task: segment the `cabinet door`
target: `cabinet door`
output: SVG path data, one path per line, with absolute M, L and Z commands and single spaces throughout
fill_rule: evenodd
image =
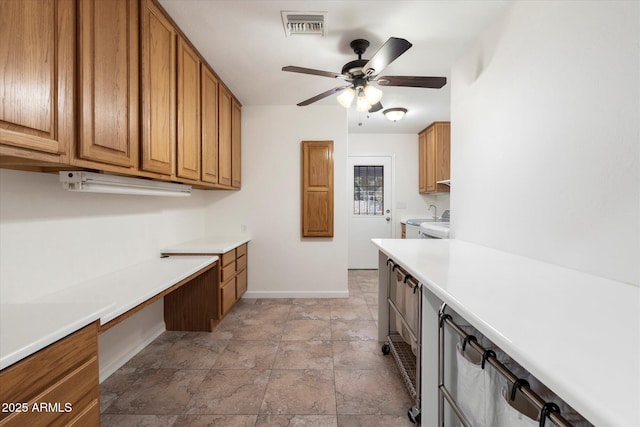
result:
M 218 123 L 219 127 L 219 165 L 218 174 L 219 183 L 225 185 L 231 185 L 232 173 L 232 99 L 231 95 L 225 87 L 221 85 L 219 88 L 219 119 Z
M 80 94 L 79 99 L 79 137 L 77 154 L 78 158 L 127 167 L 137 167 L 139 140 L 139 16 L 138 3 L 133 1 L 109 0 L 81 0 L 78 6 L 78 65 Z
M 201 148 L 200 97 L 200 59 L 195 51 L 180 36 L 178 44 L 178 101 L 177 176 L 195 180 L 200 180 Z
M 333 141 L 302 141 L 302 237 L 333 237 Z
M 246 269 L 238 273 L 238 274 L 236 278 L 236 300 L 239 300 L 244 293 L 246 292 L 247 288 L 247 273 Z
M 0 86 L 0 143 L 56 154 L 67 153 L 74 139 L 74 107 L 75 23 L 75 4 L 73 0 L 9 1 L 2 0 L 0 4 L 0 67 L 1 71 Z
M 437 182 L 450 179 L 450 122 L 435 122 L 419 134 L 419 193 L 450 192 L 450 186 L 443 184 L 437 184 Z
M 218 183 L 218 80 L 208 67 L 203 64 L 201 76 L 202 88 L 201 116 L 202 124 L 202 180 L 211 183 Z
M 427 193 L 426 167 L 427 159 L 426 154 L 427 150 L 426 145 L 426 131 L 424 131 L 419 134 L 419 193 Z
M 435 180 L 436 182 L 450 179 L 450 123 L 446 122 L 438 123 L 436 129 L 436 143 L 437 151 L 435 159 Z M 450 192 L 450 187 L 444 184 L 436 184 L 436 191 L 441 192 Z
M 436 140 L 435 127 L 431 126 L 426 131 L 426 154 L 425 170 L 426 192 L 436 192 Z
M 241 108 L 239 103 L 234 98 L 232 105 L 232 139 L 231 160 L 232 170 L 231 168 L 232 176 L 232 187 L 237 188 L 241 188 Z
M 143 0 L 142 13 L 141 47 L 142 51 L 141 72 L 142 106 L 142 170 L 168 175 L 173 174 L 176 139 L 176 29 L 152 0 Z
M 220 288 L 221 314 L 223 316 L 232 308 L 235 303 L 236 299 L 236 293 L 235 278 L 225 283 L 222 284 Z

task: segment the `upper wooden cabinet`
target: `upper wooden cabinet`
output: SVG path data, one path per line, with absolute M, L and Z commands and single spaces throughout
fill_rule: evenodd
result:
M 178 44 L 178 106 L 177 171 L 179 177 L 195 180 L 200 180 L 201 152 L 201 126 L 200 113 L 201 109 L 200 86 L 200 71 L 201 61 L 196 52 L 180 36 Z
M 201 130 L 202 152 L 202 175 L 201 179 L 206 182 L 216 184 L 218 183 L 218 79 L 214 74 L 206 65 L 202 64 L 201 69 Z
M 39 1 L 0 1 L 0 68 L 2 75 L 0 79 L 0 144 L 51 154 L 39 157 L 37 153 L 31 154 L 24 153 L 25 157 L 54 161 L 60 161 L 74 142 L 74 122 L 75 2 L 71 0 L 43 0 Z
M 230 186 L 232 181 L 232 106 L 233 102 L 231 94 L 224 86 L 220 85 L 219 91 L 218 118 L 219 133 L 218 154 L 219 163 L 218 176 L 218 183 Z
M 333 237 L 333 204 L 333 141 L 302 141 L 302 237 Z
M 422 132 L 418 134 L 419 140 L 419 193 L 427 193 L 426 165 L 426 152 L 427 148 L 426 135 L 426 131 L 422 131 Z
M 419 193 L 450 192 L 450 186 L 443 184 L 439 184 L 436 182 L 450 179 L 450 122 L 435 122 L 419 133 Z
M 234 99 L 232 103 L 232 130 L 231 165 L 232 187 L 237 188 L 241 188 L 241 108 L 239 103 Z
M 241 185 L 241 105 L 156 0 L 0 0 L 0 167 L 26 170 L 55 171 L 74 167 L 163 180 L 185 182 L 197 188 L 238 189 Z
M 220 85 L 219 91 L 218 116 L 219 135 L 218 148 L 218 180 L 219 184 L 226 185 L 236 188 L 241 188 L 241 106 L 224 86 Z
M 141 50 L 142 54 L 141 68 L 142 110 L 142 159 L 141 170 L 167 175 L 174 174 L 174 164 L 176 141 L 176 45 L 177 30 L 153 0 L 142 0 Z
M 81 159 L 127 167 L 138 167 L 139 129 L 139 3 L 134 1 L 108 0 L 79 0 L 78 5 L 78 39 L 79 127 L 77 156 Z

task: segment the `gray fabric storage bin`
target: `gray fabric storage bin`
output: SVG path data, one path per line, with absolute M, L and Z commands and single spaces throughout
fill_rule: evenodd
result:
M 514 401 L 510 401 L 510 392 L 505 380 L 505 385 L 499 395 L 495 400 L 494 423 L 492 424 L 496 427 L 537 427 L 540 423 L 537 421 L 538 413 L 536 409 L 520 392 L 516 392 L 516 396 Z M 550 421 L 548 425 L 553 425 Z
M 490 374 L 491 368 L 483 370 L 481 366 L 481 355 L 477 352 L 468 346 L 463 353 L 461 343 L 457 343 L 456 348 L 457 370 L 456 386 L 457 384 L 457 401 L 462 411 L 470 423 L 475 427 L 493 427 L 492 422 L 494 415 L 493 398 L 494 380 Z

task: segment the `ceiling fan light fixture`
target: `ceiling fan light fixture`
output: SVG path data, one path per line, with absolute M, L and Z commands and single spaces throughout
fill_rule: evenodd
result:
M 364 92 L 365 91 L 360 90 L 360 91 L 357 98 L 356 110 L 359 112 L 364 112 L 368 111 L 371 107 L 371 105 L 368 100 Z
M 352 104 L 353 100 L 355 97 L 355 91 L 353 88 L 349 88 L 345 90 L 339 95 L 337 97 L 338 102 L 345 108 L 349 108 Z
M 383 111 L 383 113 L 387 119 L 391 121 L 396 122 L 400 120 L 404 117 L 408 110 L 405 108 L 391 108 Z
M 375 87 L 371 85 L 366 85 L 363 90 L 366 97 L 370 105 L 373 105 L 379 102 L 383 96 L 383 92 Z
M 443 77 L 411 76 L 379 76 L 383 70 L 411 47 L 411 43 L 404 39 L 391 36 L 374 54 L 370 59 L 361 59 L 369 45 L 369 41 L 362 39 L 353 40 L 350 45 L 359 59 L 350 61 L 342 67 L 341 73 L 332 72 L 288 65 L 282 68 L 282 71 L 313 75 L 345 80 L 348 84 L 327 90 L 297 104 L 299 106 L 306 106 L 330 96 L 338 94 L 337 100 L 345 108 L 350 108 L 354 98 L 358 97 L 356 109 L 360 112 L 374 112 L 381 111 L 383 107 L 381 102 L 382 92 L 377 86 L 391 86 L 439 89 L 445 85 L 447 79 Z M 397 121 L 406 113 L 407 109 L 392 109 L 388 111 L 401 110 L 405 111 L 388 116 L 390 120 Z M 310 17 L 305 15 L 304 20 Z M 315 23 L 309 27 L 315 27 Z

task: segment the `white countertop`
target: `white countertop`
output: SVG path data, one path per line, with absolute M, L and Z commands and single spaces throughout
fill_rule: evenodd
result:
M 430 240 L 373 239 L 373 243 L 384 253 L 399 264 L 453 309 L 596 426 L 640 427 L 640 287 L 618 282 L 473 244 L 455 240 Z
M 28 304 L 0 304 L 0 370 L 76 331 L 100 318 L 104 311 L 111 307 L 103 302 L 83 303 L 51 304 L 40 303 Z
M 214 236 L 196 239 L 172 246 L 161 249 L 161 254 L 222 254 L 250 241 L 250 236 L 243 234 L 238 235 L 220 236 Z
M 83 282 L 47 296 L 22 304 L 0 304 L 0 370 L 10 365 L 81 328 L 97 319 L 103 325 L 218 260 L 216 256 L 178 257 L 154 258 L 114 272 Z

